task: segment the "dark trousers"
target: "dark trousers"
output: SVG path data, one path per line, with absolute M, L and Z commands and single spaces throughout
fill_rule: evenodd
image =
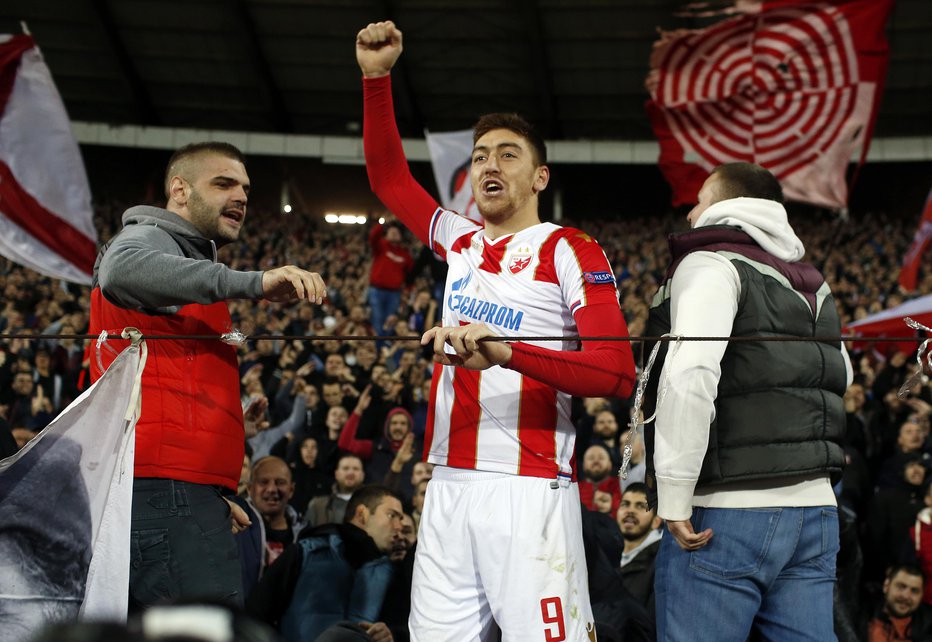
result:
M 139 478 L 134 480 L 131 533 L 130 611 L 160 603 L 199 600 L 219 601 L 239 606 L 243 603 L 241 572 L 237 547 L 231 532 L 230 508 L 217 487 L 167 479 Z

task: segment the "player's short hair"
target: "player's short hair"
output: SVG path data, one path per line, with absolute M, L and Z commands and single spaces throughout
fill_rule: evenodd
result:
M 734 162 L 718 166 L 712 173 L 718 177 L 718 187 L 720 200 L 742 197 L 758 198 L 783 203 L 784 199 L 781 185 L 774 175 L 762 166 L 747 162 Z
M 547 160 L 546 146 L 543 138 L 538 134 L 533 125 L 520 115 L 516 113 L 492 113 L 481 116 L 473 128 L 473 145 L 484 135 L 493 129 L 505 129 L 513 132 L 526 139 L 530 144 L 533 153 L 535 165 L 539 166 L 546 164 Z
M 375 484 L 363 485 L 353 493 L 346 507 L 344 518 L 345 523 L 351 522 L 359 506 L 364 505 L 370 512 L 374 512 L 383 501 L 385 497 L 392 497 L 402 502 L 401 496 L 393 490 L 383 485 Z
M 183 174 L 187 163 L 199 156 L 210 154 L 222 156 L 238 161 L 245 166 L 246 162 L 245 157 L 241 151 L 233 145 L 225 142 L 209 141 L 189 144 L 175 151 L 167 163 L 164 181 L 165 196 L 169 198 L 169 184 L 172 177 Z

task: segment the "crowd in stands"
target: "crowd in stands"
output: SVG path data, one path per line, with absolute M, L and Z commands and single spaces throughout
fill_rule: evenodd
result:
M 254 528 L 238 537 L 248 589 L 258 585 L 267 566 L 309 527 L 342 522 L 352 494 L 364 485 L 379 484 L 399 493 L 404 511 L 403 543 L 391 554 L 392 564 L 404 565 L 416 543 L 417 526 L 432 466 L 421 462 L 432 367 L 430 355 L 416 340 L 441 317 L 434 259 L 407 235 L 407 277 L 394 310 L 378 313 L 375 326 L 370 304 L 371 226 L 315 224 L 295 214 L 276 216 L 251 213 L 242 241 L 221 250 L 221 259 L 235 269 L 253 271 L 290 263 L 320 273 L 328 286 L 328 300 L 320 306 L 238 301 L 230 304 L 234 325 L 250 338 L 239 350 L 243 407 L 268 403 L 262 429 L 248 438 L 240 490 L 241 504 L 253 511 Z M 915 380 L 906 399 L 896 393 L 917 370 L 914 353 L 878 353 L 869 348 L 850 352 L 856 376 L 844 399 L 848 418 L 847 467 L 836 487 L 842 521 L 837 618 L 840 639 L 857 639 L 913 624 L 931 628 L 932 588 L 932 554 L 932 384 Z M 0 333 L 36 336 L 3 340 L 0 350 L 0 454 L 7 456 L 26 443 L 89 384 L 84 339 L 41 337 L 84 333 L 87 329 L 90 290 L 50 279 L 0 258 Z M 628 479 L 617 480 L 630 409 L 627 399 L 576 399 L 574 405 L 581 500 L 593 515 L 584 522 L 609 569 L 589 569 L 593 579 L 606 572 L 628 589 L 632 603 L 622 606 L 633 620 L 653 610 L 652 563 L 660 538 L 659 518 L 646 507 L 643 446 L 637 435 Z M 807 249 L 807 259 L 825 272 L 844 324 L 895 305 L 909 297 L 897 289 L 898 263 L 914 234 L 910 223 L 868 214 L 848 223 L 821 216 L 790 216 Z M 630 335 L 643 335 L 650 302 L 668 264 L 667 234 L 685 228 L 685 221 L 669 216 L 657 219 L 562 221 L 585 230 L 601 242 L 614 269 Z M 119 208 L 98 207 L 97 223 L 102 244 L 119 230 Z M 406 639 L 404 615 L 383 616 L 397 640 Z M 890 594 L 915 589 L 922 595 L 908 610 Z M 932 292 L 932 271 L 927 260 L 918 292 Z M 407 609 L 403 600 L 388 600 L 384 609 Z M 403 236 L 391 223 L 376 234 Z M 635 342 L 635 359 L 640 365 L 645 357 Z M 389 589 L 400 595 L 405 589 L 394 584 Z M 396 337 L 379 343 L 368 337 Z

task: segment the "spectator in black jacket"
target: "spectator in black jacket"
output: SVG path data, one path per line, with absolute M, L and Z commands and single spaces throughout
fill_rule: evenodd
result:
M 294 494 L 289 503 L 302 516 L 312 498 L 330 494 L 332 486 L 335 481 L 334 477 L 318 465 L 319 447 L 317 439 L 308 435 L 302 439 L 298 448 L 289 453 L 288 462 L 295 484 Z
M 622 495 L 621 505 L 615 515 L 624 540 L 624 549 L 620 561 L 622 580 L 625 586 L 638 601 L 646 607 L 649 613 L 654 613 L 654 591 L 655 559 L 660 546 L 662 519 L 657 516 L 656 505 L 652 509 L 648 505 L 646 484 L 640 483 L 631 483 Z
M 619 531 L 610 516 L 594 511 L 582 510 L 582 526 L 589 585 L 590 599 L 599 642 L 645 642 L 656 639 L 654 616 L 631 595 L 624 585 L 617 562 L 624 547 Z
M 898 561 L 908 539 L 908 530 L 914 524 L 917 514 L 924 506 L 925 484 L 927 476 L 927 471 L 921 460 L 915 456 L 904 461 L 898 484 L 893 487 L 879 489 L 873 498 L 868 511 L 867 530 L 868 545 L 865 549 L 865 579 L 879 582 L 885 568 Z

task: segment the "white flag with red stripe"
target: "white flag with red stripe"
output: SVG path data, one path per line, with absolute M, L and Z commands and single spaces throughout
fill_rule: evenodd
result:
M 469 176 L 473 143 L 473 133 L 470 129 L 451 132 L 439 133 L 425 132 L 433 171 L 443 207 L 461 214 L 479 223 L 483 222 L 473 198 Z
M 0 254 L 29 268 L 52 277 L 89 285 L 95 260 L 97 235 L 93 226 L 90 190 L 83 162 L 62 101 L 40 52 L 30 35 L 0 35 Z

